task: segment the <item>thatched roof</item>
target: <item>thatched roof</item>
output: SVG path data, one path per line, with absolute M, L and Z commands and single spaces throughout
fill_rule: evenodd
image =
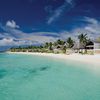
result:
M 75 42 L 73 48 L 74 49 L 79 49 L 80 48 L 79 43 L 80 42 Z

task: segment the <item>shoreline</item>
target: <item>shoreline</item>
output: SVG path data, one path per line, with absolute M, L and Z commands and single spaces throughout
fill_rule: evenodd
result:
M 24 54 L 31 55 L 44 56 L 56 58 L 68 60 L 78 61 L 77 62 L 80 61 L 78 62 L 82 62 L 90 64 L 96 64 L 100 65 L 100 55 L 88 55 L 74 54 L 68 55 L 64 54 L 60 54 L 46 53 L 35 53 L 31 52 L 33 53 L 29 52 L 7 52 L 5 53 L 12 54 Z

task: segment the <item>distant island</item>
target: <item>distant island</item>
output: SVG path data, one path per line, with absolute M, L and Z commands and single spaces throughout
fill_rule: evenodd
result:
M 29 46 L 25 47 L 21 46 L 17 47 L 13 47 L 8 51 L 13 52 L 34 52 L 49 53 L 53 53 L 58 54 L 56 53 L 70 54 L 74 53 L 87 54 L 93 54 L 97 53 L 95 54 L 100 54 L 100 38 L 99 38 L 94 41 L 90 39 L 87 35 L 88 34 L 82 34 L 78 35 L 77 39 L 79 40 L 77 41 L 74 40 L 70 37 L 69 37 L 65 40 L 58 39 L 57 41 L 53 42 L 46 42 L 45 44 L 38 46 Z

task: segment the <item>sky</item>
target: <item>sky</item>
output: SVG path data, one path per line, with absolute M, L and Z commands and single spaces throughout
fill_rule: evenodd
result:
M 88 35 L 91 39 L 96 39 L 94 38 L 100 37 L 100 0 L 0 0 L 0 47 L 27 45 L 35 45 L 42 44 L 46 42 L 55 41 L 60 38 L 60 39 L 64 39 L 64 40 L 71 36 L 72 38 L 76 38 L 79 34 L 83 33 Z

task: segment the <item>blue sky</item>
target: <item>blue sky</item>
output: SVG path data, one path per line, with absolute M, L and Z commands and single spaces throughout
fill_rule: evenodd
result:
M 45 42 L 54 41 L 60 38 L 62 39 L 66 39 L 67 37 L 71 36 L 74 38 L 76 38 L 78 34 L 83 33 L 87 33 L 91 39 L 96 38 L 99 36 L 100 36 L 100 0 L 0 0 L 0 46 L 7 46 L 30 45 L 34 44 L 34 45 L 43 43 Z

